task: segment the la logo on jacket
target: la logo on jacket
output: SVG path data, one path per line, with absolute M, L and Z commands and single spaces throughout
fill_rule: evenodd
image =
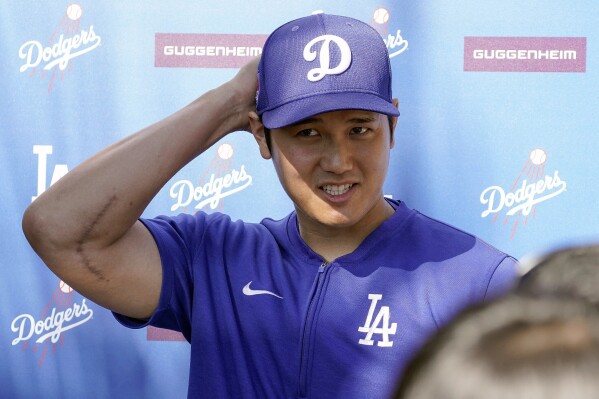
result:
M 367 334 L 364 338 L 359 340 L 359 344 L 373 346 L 374 345 L 373 336 L 375 334 L 379 334 L 381 339 L 377 341 L 377 346 L 382 347 L 393 347 L 393 341 L 389 340 L 389 335 L 393 335 L 396 333 L 397 323 L 390 323 L 390 308 L 387 306 L 380 306 L 379 310 L 375 318 L 374 315 L 378 301 L 382 299 L 382 294 L 369 294 L 367 299 L 371 300 L 371 303 L 367 317 L 363 326 L 359 327 L 358 331 Z

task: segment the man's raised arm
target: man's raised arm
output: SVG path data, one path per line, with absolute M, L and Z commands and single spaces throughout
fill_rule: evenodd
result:
M 209 92 L 170 116 L 112 145 L 89 158 L 54 184 L 28 207 L 23 217 L 23 230 L 32 247 L 53 272 L 80 293 L 102 306 L 131 317 L 143 319 L 150 317 L 157 305 L 160 293 L 162 278 L 161 262 L 156 245 L 148 230 L 138 220 L 145 208 L 164 185 L 184 166 L 228 133 L 240 130 L 249 130 L 247 114 L 255 109 L 257 59 L 242 68 L 232 80 Z

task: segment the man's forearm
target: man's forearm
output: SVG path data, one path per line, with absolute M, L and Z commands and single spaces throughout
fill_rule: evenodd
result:
M 55 249 L 89 243 L 99 247 L 110 245 L 121 237 L 135 222 L 152 199 L 169 179 L 190 161 L 232 130 L 240 128 L 241 113 L 248 112 L 241 107 L 234 107 L 236 93 L 231 85 L 226 84 L 207 93 L 172 115 L 110 146 L 85 161 L 53 185 L 30 206 L 24 218 L 24 225 L 35 249 L 44 252 L 43 246 L 49 246 Z M 46 242 L 41 244 L 40 236 Z

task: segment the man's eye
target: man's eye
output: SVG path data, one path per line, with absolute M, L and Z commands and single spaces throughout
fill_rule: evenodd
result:
M 355 127 L 351 129 L 351 133 L 354 134 L 363 134 L 367 132 L 368 130 L 368 128 L 364 127 Z
M 303 129 L 297 133 L 298 136 L 305 137 L 310 137 L 317 136 L 318 134 L 318 132 L 314 129 Z

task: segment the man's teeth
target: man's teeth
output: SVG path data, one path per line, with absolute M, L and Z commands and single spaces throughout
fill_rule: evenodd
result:
M 343 185 L 327 185 L 323 186 L 323 190 L 327 193 L 331 195 L 340 195 L 346 193 L 352 186 L 352 184 L 347 184 Z

